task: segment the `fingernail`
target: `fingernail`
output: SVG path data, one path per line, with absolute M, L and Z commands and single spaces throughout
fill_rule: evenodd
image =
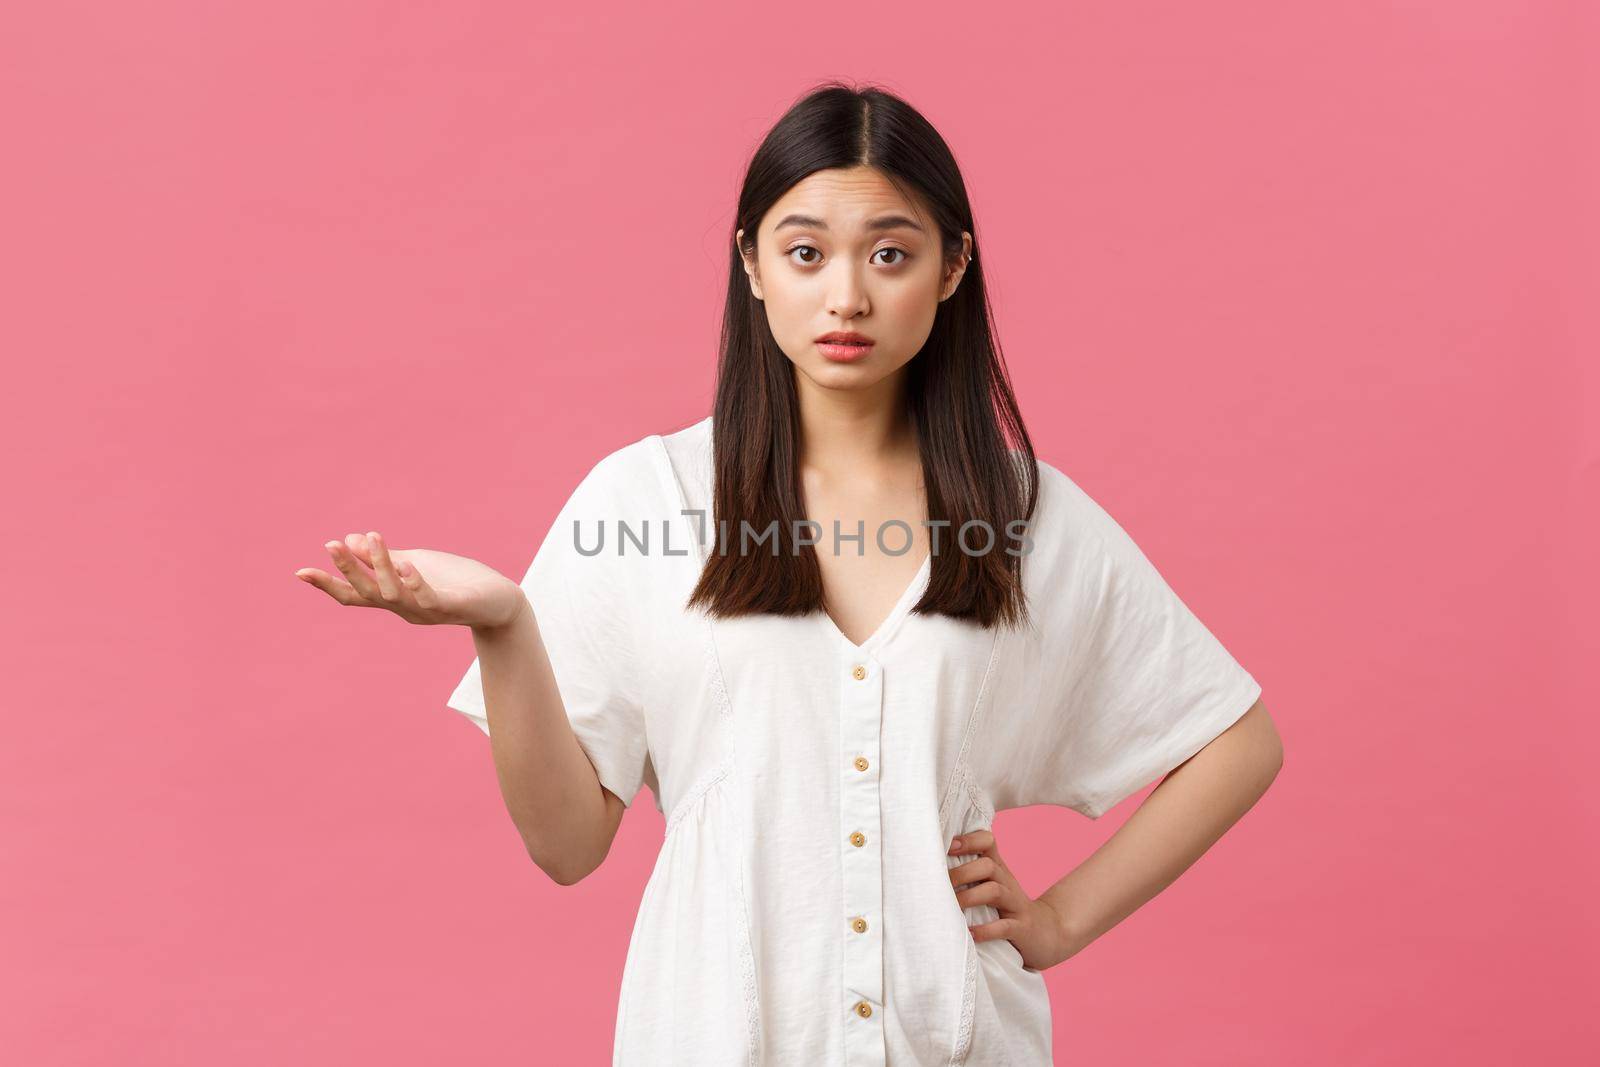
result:
M 961 844 L 961 839 L 958 837 L 952 840 L 950 850 L 949 848 L 950 853 L 954 853 L 958 851 Z

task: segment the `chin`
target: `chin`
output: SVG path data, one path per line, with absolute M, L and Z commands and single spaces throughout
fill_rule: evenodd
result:
M 863 390 L 877 385 L 886 377 L 875 368 L 849 364 L 843 365 L 831 364 L 821 369 L 821 373 L 812 375 L 813 381 L 821 388 L 844 391 Z

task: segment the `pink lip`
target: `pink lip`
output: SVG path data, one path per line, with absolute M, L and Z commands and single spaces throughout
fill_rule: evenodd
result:
M 820 341 L 816 343 L 824 356 L 831 361 L 840 362 L 852 362 L 860 360 L 869 354 L 873 346 L 871 342 L 855 344 L 830 341 Z

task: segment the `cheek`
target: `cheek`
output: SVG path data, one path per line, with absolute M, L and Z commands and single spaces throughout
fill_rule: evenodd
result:
M 938 307 L 937 291 L 918 285 L 899 288 L 883 295 L 877 305 L 878 317 L 887 324 L 892 324 L 891 329 L 898 342 L 914 350 L 920 347 L 931 331 Z
M 931 322 L 937 309 L 936 295 L 918 288 L 895 293 L 881 306 L 885 317 L 892 317 L 897 323 L 912 326 Z
M 901 283 L 887 289 L 882 295 L 881 309 L 887 314 L 892 314 L 901 321 L 931 321 L 937 309 L 939 280 L 937 275 L 919 273 L 906 278 Z
M 782 339 L 787 330 L 812 318 L 814 314 L 814 299 L 803 284 L 798 283 L 791 277 L 780 276 L 763 283 L 765 313 L 775 335 Z
M 804 362 L 818 355 L 812 348 L 814 324 L 821 318 L 819 299 L 814 296 L 802 285 L 790 280 L 764 284 L 763 306 L 768 326 L 779 347 L 791 361 Z

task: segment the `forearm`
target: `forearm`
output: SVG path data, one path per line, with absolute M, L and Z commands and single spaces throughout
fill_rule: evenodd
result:
M 1080 951 L 1171 884 L 1249 810 L 1269 786 L 1282 764 L 1282 744 L 1260 701 L 1235 724 L 1161 781 L 1144 802 L 1098 850 L 1039 897 L 1058 914 L 1072 955 Z
M 493 758 L 503 798 L 533 861 L 556 881 L 566 884 L 579 880 L 601 863 L 611 839 L 605 794 L 594 768 L 571 728 L 532 608 L 525 600 L 514 621 L 501 627 L 472 630 L 480 667 Z

